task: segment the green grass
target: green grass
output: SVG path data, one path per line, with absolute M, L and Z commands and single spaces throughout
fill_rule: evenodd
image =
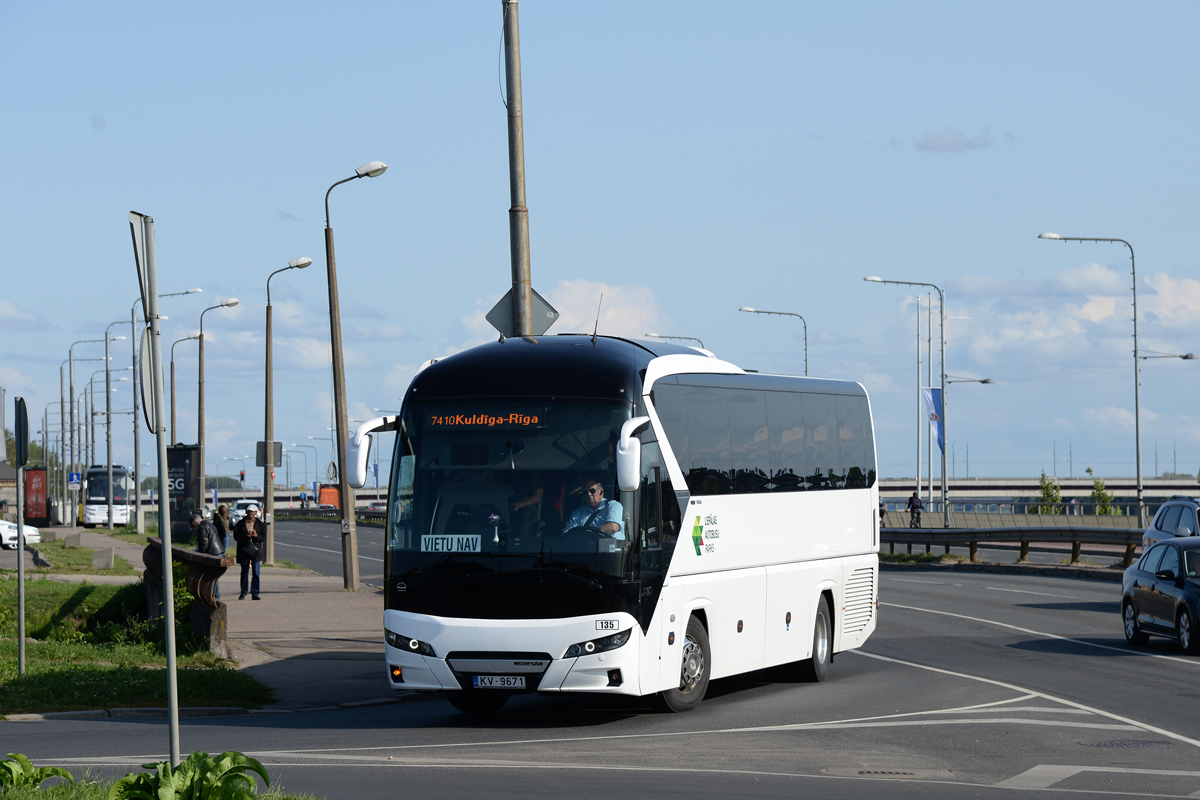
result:
M 951 564 L 967 562 L 969 559 L 965 556 L 954 554 L 945 555 L 936 553 L 889 553 L 881 551 L 878 555 L 881 562 L 892 563 L 944 563 Z
M 16 580 L 0 579 L 0 714 L 27 713 L 85 709 L 166 705 L 166 662 L 161 621 L 141 620 L 145 601 L 142 583 L 119 585 L 66 584 L 44 579 L 26 583 L 26 629 L 27 639 L 25 676 L 18 676 L 16 629 Z M 272 702 L 271 689 L 235 669 L 232 661 L 218 658 L 196 641 L 188 626 L 177 621 L 186 615 L 185 601 L 176 623 L 178 680 L 181 705 L 255 707 Z
M 119 575 L 132 575 L 139 574 L 130 562 L 118 555 L 114 555 L 114 568 L 98 570 L 92 567 L 93 550 L 87 547 L 75 548 L 67 548 L 62 541 L 40 543 L 34 546 L 52 566 L 51 568 L 37 567 L 30 571 L 37 573 L 57 573 Z
M 4 800 L 107 800 L 108 795 L 114 781 L 95 779 L 90 770 L 75 776 L 76 780 L 75 784 L 67 784 L 56 778 L 49 779 L 43 784 L 41 789 L 29 787 L 7 790 L 0 793 Z M 267 800 L 322 800 L 313 795 L 289 793 L 280 784 L 275 784 L 258 796 Z
M 290 569 L 307 571 L 308 568 L 298 564 L 289 559 L 281 559 L 277 558 L 273 563 L 274 566 Z

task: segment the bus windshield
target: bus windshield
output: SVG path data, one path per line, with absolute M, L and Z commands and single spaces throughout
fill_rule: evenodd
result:
M 108 485 L 107 470 L 101 471 L 89 471 L 87 475 L 86 488 L 86 504 L 108 504 Z M 114 483 L 113 504 L 123 505 L 127 503 L 127 477 L 126 472 L 114 470 Z
M 410 403 L 406 406 L 393 469 L 387 543 L 389 576 L 396 604 L 405 610 L 442 616 L 488 618 L 554 618 L 630 608 L 637 604 L 635 537 L 631 534 L 633 502 L 623 501 L 615 487 L 615 443 L 622 423 L 630 417 L 630 404 L 489 400 L 472 402 Z

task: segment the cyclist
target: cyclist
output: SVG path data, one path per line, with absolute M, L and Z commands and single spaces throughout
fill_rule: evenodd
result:
M 921 514 L 923 510 L 923 504 L 917 492 L 914 491 L 912 495 L 908 500 L 906 506 L 910 513 L 910 528 L 920 528 Z

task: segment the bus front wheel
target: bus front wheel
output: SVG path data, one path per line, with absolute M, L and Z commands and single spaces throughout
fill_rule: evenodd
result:
M 813 682 L 819 682 L 825 680 L 828 674 L 829 664 L 832 647 L 832 637 L 831 618 L 827 599 L 823 595 L 820 599 L 814 624 L 814 632 L 811 658 L 799 663 L 799 673 L 802 680 Z
M 509 693 L 500 691 L 478 690 L 473 691 L 461 690 L 447 692 L 446 696 L 453 707 L 463 713 L 476 716 L 485 716 L 497 713 L 506 703 L 509 698 Z
M 695 616 L 689 619 L 683 643 L 681 661 L 680 681 L 678 687 L 664 691 L 659 694 L 660 705 L 666 710 L 673 712 L 689 711 L 697 707 L 703 699 L 708 685 L 711 666 L 710 644 L 706 630 Z

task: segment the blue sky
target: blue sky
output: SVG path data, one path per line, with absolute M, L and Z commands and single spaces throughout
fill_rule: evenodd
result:
M 1175 354 L 1200 350 L 1200 284 L 1190 223 L 1196 212 L 1196 5 L 1184 3 L 932 3 L 582 4 L 527 0 L 520 5 L 533 285 L 564 313 L 554 331 L 589 329 L 603 291 L 602 334 L 687 334 L 742 367 L 797 373 L 804 369 L 798 322 L 737 313 L 739 305 L 802 313 L 808 322 L 811 374 L 860 380 L 872 395 L 883 476 L 913 475 L 917 424 L 914 292 L 861 282 L 864 275 L 938 283 L 949 295 L 947 337 L 949 373 L 995 379 L 995 384 L 950 386 L 946 416 L 961 475 L 969 442 L 972 476 L 1035 475 L 1071 447 L 1077 476 L 1086 465 L 1111 478 L 1134 474 L 1129 254 L 1119 245 L 1039 242 L 1037 233 L 1125 238 L 1136 247 L 1141 347 Z M 35 415 L 59 397 L 58 368 L 72 341 L 99 337 L 138 297 L 127 224 L 129 209 L 155 216 L 161 291 L 203 287 L 204 294 L 162 301 L 170 342 L 196 330 L 201 309 L 232 296 L 242 304 L 205 316 L 209 458 L 240 457 L 262 436 L 263 309 L 267 274 L 302 255 L 315 266 L 275 278 L 277 438 L 286 444 L 328 434 L 330 399 L 322 199 L 328 186 L 368 160 L 388 162 L 386 175 L 341 186 L 331 195 L 353 417 L 396 405 L 417 364 L 494 337 L 482 316 L 509 286 L 507 132 L 500 88 L 501 9 L 498 1 L 429 4 L 236 4 L 151 8 L 136 3 L 8 4 L 0 12 L 2 127 L 0 385 L 27 398 Z M 1144 472 L 1169 469 L 1174 445 L 1181 473 L 1200 469 L 1200 418 L 1190 402 L 1199 363 L 1164 359 L 1142 362 Z M 194 440 L 196 352 L 189 342 L 176 347 L 181 439 Z M 118 420 L 115 458 L 129 464 L 132 447 L 127 415 Z

